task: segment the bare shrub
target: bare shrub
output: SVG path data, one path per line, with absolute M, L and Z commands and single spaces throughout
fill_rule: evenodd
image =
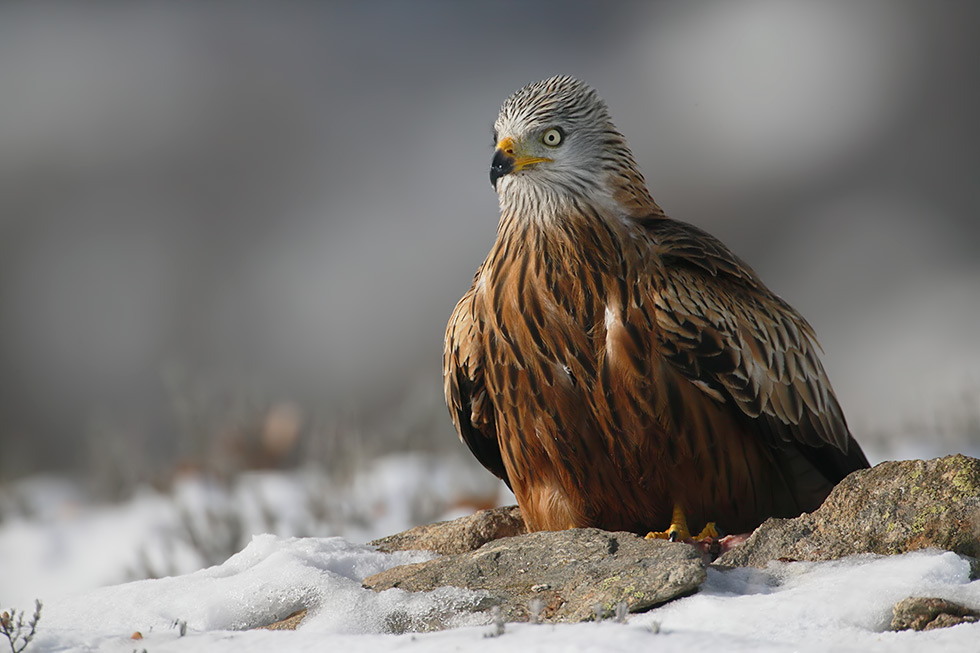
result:
M 22 653 L 32 641 L 36 633 L 42 607 L 42 603 L 35 599 L 35 609 L 32 617 L 25 621 L 25 613 L 14 609 L 0 613 L 0 631 L 7 639 L 12 653 Z

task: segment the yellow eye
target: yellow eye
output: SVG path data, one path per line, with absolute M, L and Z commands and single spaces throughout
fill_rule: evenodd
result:
M 561 144 L 563 137 L 562 131 L 557 128 L 551 128 L 544 132 L 541 138 L 542 143 L 551 147 L 555 147 Z

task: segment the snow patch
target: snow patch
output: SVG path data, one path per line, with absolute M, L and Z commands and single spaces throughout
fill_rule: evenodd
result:
M 133 650 L 206 652 L 341 650 L 509 651 L 520 650 L 606 651 L 655 650 L 667 653 L 719 647 L 727 651 L 975 651 L 980 637 L 980 623 L 927 632 L 886 632 L 892 604 L 910 595 L 937 596 L 980 608 L 980 581 L 969 581 L 969 561 L 950 552 L 926 551 L 887 557 L 869 555 L 822 563 L 773 563 L 766 569 L 710 570 L 700 593 L 644 614 L 629 616 L 626 626 L 610 622 L 555 625 L 507 624 L 504 634 L 493 638 L 485 615 L 469 612 L 480 594 L 447 588 L 416 596 L 397 589 L 378 593 L 361 588 L 361 579 L 391 566 L 426 559 L 426 554 L 405 552 L 386 555 L 339 538 L 285 538 L 257 536 L 248 547 L 222 565 L 183 576 L 125 584 L 55 601 L 46 606 L 36 646 L 40 651 L 129 651 Z M 296 632 L 239 631 L 300 608 L 310 607 L 310 613 Z M 455 627 L 441 632 L 394 634 L 406 628 L 420 628 L 436 619 Z M 185 638 L 172 625 L 177 618 L 188 622 Z M 137 644 L 127 638 L 137 629 L 145 638 Z
M 54 600 L 45 605 L 39 647 L 59 648 L 94 643 L 99 644 L 140 632 L 148 645 L 155 638 L 171 639 L 176 635 L 175 622 L 186 622 L 189 636 L 214 631 L 240 631 L 275 622 L 298 610 L 309 609 L 302 630 L 322 634 L 374 634 L 403 631 L 436 621 L 455 626 L 484 623 L 487 617 L 467 611 L 483 597 L 478 593 L 448 588 L 425 594 L 412 594 L 396 589 L 378 593 L 361 587 L 363 578 L 394 566 L 427 560 L 433 555 L 421 552 L 381 553 L 368 546 L 351 543 L 341 538 L 284 538 L 262 534 L 224 564 L 182 576 L 133 582 Z

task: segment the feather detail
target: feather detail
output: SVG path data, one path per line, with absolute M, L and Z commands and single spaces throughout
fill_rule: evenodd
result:
M 771 516 L 792 516 L 814 509 L 845 474 L 869 464 L 848 429 L 821 362 L 812 328 L 795 310 L 771 292 L 748 266 L 719 241 L 696 227 L 667 218 L 650 196 L 626 144 L 593 91 L 569 78 L 555 78 L 527 87 L 507 101 L 497 122 L 498 132 L 518 141 L 543 125 L 562 124 L 572 156 L 586 157 L 598 147 L 597 163 L 575 166 L 555 154 L 550 164 L 506 175 L 498 182 L 502 211 L 496 242 L 449 321 L 444 348 L 444 391 L 454 427 L 481 463 L 513 488 L 529 528 L 537 530 L 588 526 L 642 532 L 666 528 L 675 504 L 681 505 L 695 530 L 712 519 L 728 532 L 745 532 Z

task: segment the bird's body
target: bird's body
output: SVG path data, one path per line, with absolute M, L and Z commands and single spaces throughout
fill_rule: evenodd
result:
M 552 530 L 588 526 L 640 532 L 668 527 L 675 507 L 681 508 L 695 529 L 712 520 L 728 532 L 748 532 L 769 516 L 794 516 L 817 507 L 843 475 L 868 464 L 849 431 L 818 357 L 812 329 L 800 315 L 765 287 L 752 270 L 712 236 L 690 225 L 667 218 L 651 198 L 623 137 L 613 126 L 603 103 L 591 89 L 571 78 L 557 77 L 521 89 L 505 103 L 495 126 L 497 146 L 491 176 L 500 198 L 501 214 L 497 239 L 449 322 L 444 357 L 445 396 L 459 435 L 488 469 L 511 485 L 530 530 Z

